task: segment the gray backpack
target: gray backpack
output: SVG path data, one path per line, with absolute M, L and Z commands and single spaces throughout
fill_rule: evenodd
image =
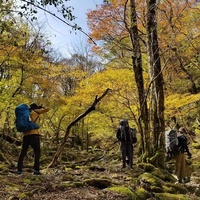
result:
M 165 132 L 165 140 L 166 150 L 167 158 L 170 159 L 175 158 L 173 157 L 179 153 L 178 148 L 178 142 L 176 130 L 172 129 Z

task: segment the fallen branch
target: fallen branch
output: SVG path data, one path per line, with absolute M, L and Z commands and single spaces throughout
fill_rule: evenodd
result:
M 17 146 L 21 146 L 22 142 L 11 136 L 3 134 L 0 134 L 0 137 L 4 139 L 6 141 L 12 144 L 16 144 Z
M 73 126 L 79 121 L 91 112 L 95 110 L 95 106 L 103 99 L 103 97 L 107 95 L 110 90 L 111 92 L 111 89 L 107 89 L 99 98 L 96 96 L 94 101 L 93 103 L 85 112 L 80 115 L 73 121 L 67 126 L 66 132 L 62 142 L 60 146 L 54 156 L 51 163 L 50 163 L 48 167 L 54 167 L 57 163 L 57 161 L 65 146 L 68 136 L 69 136 L 71 127 Z

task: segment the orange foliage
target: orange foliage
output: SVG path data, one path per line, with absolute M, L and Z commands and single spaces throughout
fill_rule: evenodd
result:
M 166 73 L 171 84 L 173 77 L 187 78 L 188 74 L 192 74 L 196 76 L 196 73 L 192 73 L 198 68 L 198 61 L 195 56 L 198 55 L 200 50 L 200 34 L 199 36 L 200 28 L 200 10 L 195 0 L 183 1 L 166 0 L 168 1 L 163 1 L 163 3 L 159 5 L 158 19 L 159 25 L 159 42 L 160 48 L 164 54 L 162 55 L 164 59 L 170 58 L 169 62 L 168 60 L 167 70 L 165 70 L 165 75 Z M 188 71 L 186 74 L 183 70 L 183 67 Z
M 87 13 L 88 20 L 88 24 L 90 31 L 90 37 L 91 37 L 95 40 L 103 42 L 105 44 L 112 43 L 114 40 L 118 47 L 120 43 L 124 43 L 125 40 L 128 45 L 130 43 L 129 34 L 127 28 L 131 27 L 129 16 L 129 4 L 125 5 L 126 0 L 113 0 L 108 4 L 104 4 L 100 6 L 97 6 L 96 10 L 91 11 Z M 144 29 L 144 23 L 145 19 L 144 15 L 145 11 L 144 1 L 137 0 L 136 2 L 136 6 L 138 9 L 138 19 L 139 23 L 138 27 L 141 29 L 140 33 L 145 32 Z M 96 52 L 101 52 L 102 48 L 102 47 L 95 47 L 92 49 Z M 101 45 L 102 46 L 102 43 L 100 43 Z

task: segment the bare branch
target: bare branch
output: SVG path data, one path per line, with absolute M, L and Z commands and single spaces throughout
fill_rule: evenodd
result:
M 104 97 L 105 96 L 112 90 L 108 88 L 99 98 L 96 96 L 94 101 L 90 107 L 83 113 L 81 114 L 68 125 L 66 131 L 65 135 L 62 142 L 55 155 L 54 156 L 53 160 L 52 161 L 48 167 L 52 167 L 56 165 L 57 163 L 57 161 L 65 146 L 66 142 L 67 139 L 70 133 L 70 130 L 72 126 L 73 126 L 79 121 L 87 115 L 94 110 L 95 110 L 95 107 Z

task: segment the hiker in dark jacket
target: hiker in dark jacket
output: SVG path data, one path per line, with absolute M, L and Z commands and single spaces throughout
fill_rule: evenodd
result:
M 187 154 L 188 158 L 191 158 L 192 154 L 190 152 L 188 148 L 188 141 L 186 136 L 184 135 L 187 134 L 185 129 L 182 127 L 181 127 L 178 132 L 177 136 L 178 140 L 178 145 L 179 155 L 178 153 L 175 157 L 175 172 L 179 181 L 179 183 L 189 182 L 190 180 L 190 176 L 191 172 L 188 166 L 185 155 L 185 151 Z
M 130 128 L 128 122 L 128 120 L 121 120 L 120 123 L 120 128 L 118 128 L 116 135 L 117 138 L 120 142 L 120 148 L 122 157 L 122 161 L 123 163 L 122 168 L 125 168 L 126 166 L 126 164 L 130 164 L 129 165 L 132 169 L 133 163 L 133 146 L 132 141 Z M 128 163 L 127 163 L 126 158 L 128 159 Z

